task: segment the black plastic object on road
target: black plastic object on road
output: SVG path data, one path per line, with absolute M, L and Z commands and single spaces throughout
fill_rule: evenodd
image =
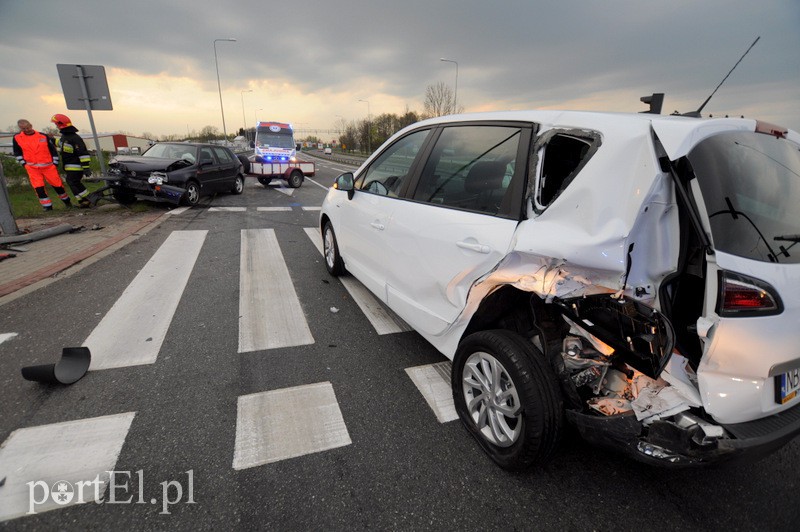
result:
M 65 347 L 62 351 L 62 355 L 61 359 L 58 363 L 23 367 L 21 371 L 24 378 L 28 380 L 52 384 L 73 384 L 83 377 L 86 373 L 90 365 L 91 357 L 89 348 L 85 347 Z

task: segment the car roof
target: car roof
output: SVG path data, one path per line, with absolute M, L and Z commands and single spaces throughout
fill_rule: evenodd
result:
M 646 113 L 627 113 L 555 110 L 518 110 L 459 114 L 433 118 L 416 123 L 412 127 L 450 123 L 485 121 L 519 121 L 537 123 L 545 129 L 559 128 L 596 130 L 602 134 L 612 131 L 627 132 L 631 135 L 647 134 L 652 129 L 660 139 L 669 157 L 673 160 L 686 154 L 696 143 L 710 135 L 723 131 L 739 130 L 746 131 L 755 131 L 756 121 L 752 119 L 734 118 L 697 118 L 674 115 L 658 115 Z

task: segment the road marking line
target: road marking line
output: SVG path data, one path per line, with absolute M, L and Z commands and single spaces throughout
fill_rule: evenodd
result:
M 14 430 L 0 448 L 0 476 L 5 482 L 0 489 L 0 522 L 27 515 L 31 508 L 31 490 L 33 490 L 33 501 L 43 500 L 47 489 L 47 501 L 33 506 L 33 513 L 39 513 L 79 504 L 81 492 L 83 502 L 95 502 L 95 478 L 101 482 L 97 491 L 102 498 L 110 477 L 108 471 L 114 471 L 121 450 L 136 412 L 128 412 L 121 414 L 71 421 Z M 56 503 L 51 496 L 51 490 L 56 490 L 60 480 L 72 486 L 72 500 L 65 503 Z M 115 483 L 131 481 L 125 477 L 117 477 Z M 27 484 L 42 481 L 47 487 L 41 484 Z M 70 491 L 64 491 L 65 499 Z
M 127 288 L 83 344 L 91 350 L 92 359 L 90 370 L 95 370 L 155 363 L 157 356 L 207 234 L 207 230 L 173 231 Z
M 377 298 L 362 284 L 351 275 L 337 277 L 374 328 L 377 334 L 381 335 L 412 331 L 412 328 L 390 310 L 383 307 Z M 303 228 L 306 233 L 320 253 L 324 256 L 320 233 L 316 228 Z
M 327 191 L 328 189 L 329 188 L 308 177 L 305 177 L 305 179 L 318 186 L 323 189 Z
M 190 208 L 191 207 L 179 207 L 181 208 L 174 209 L 165 213 L 168 215 L 177 215 L 181 214 Z
M 304 206 L 302 209 L 304 211 L 319 211 L 321 210 L 321 206 L 312 207 L 308 207 Z
M 17 333 L 4 333 L 0 334 L 0 344 L 1 344 L 10 339 L 15 337 L 19 334 Z
M 232 467 L 240 470 L 345 446 L 352 443 L 332 386 L 330 382 L 312 384 L 252 394 L 238 397 L 235 446 Z
M 257 207 L 257 211 L 262 212 L 284 212 L 293 211 L 292 207 Z
M 406 372 L 421 393 L 441 424 L 458 419 L 458 415 L 454 406 L 451 384 L 451 361 L 446 361 L 435 364 L 406 368 Z
M 246 211 L 246 207 L 211 207 L 207 210 L 210 212 L 244 212 Z
M 246 229 L 241 232 L 239 310 L 239 353 L 301 345 L 313 344 L 314 340 L 306 320 L 278 242 L 273 229 Z

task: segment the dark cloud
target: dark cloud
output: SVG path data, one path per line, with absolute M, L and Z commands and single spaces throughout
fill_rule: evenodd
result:
M 459 61 L 459 100 L 468 110 L 496 100 L 529 107 L 551 105 L 619 91 L 642 95 L 659 90 L 684 111 L 704 100 L 758 34 L 762 38 L 706 109 L 722 113 L 756 108 L 760 97 L 783 97 L 785 124 L 800 129 L 800 111 L 796 110 L 800 89 L 800 3 L 782 0 L 685 0 L 654 2 L 631 0 L 538 2 L 513 0 L 490 2 L 473 0 L 331 1 L 323 3 L 254 0 L 223 2 L 178 0 L 153 2 L 28 1 L 0 0 L 0 50 L 6 63 L 0 66 L 0 87 L 19 87 L 54 82 L 56 63 L 102 64 L 152 76 L 162 72 L 199 78 L 204 87 L 216 87 L 212 39 L 236 37 L 237 43 L 218 43 L 219 65 L 226 85 L 246 87 L 249 80 L 283 80 L 308 94 L 323 91 L 371 94 L 378 90 L 407 102 L 421 101 L 427 84 L 454 79 L 453 64 L 439 62 L 441 56 Z M 634 99 L 626 110 L 641 110 L 642 104 Z M 773 88 L 764 95 L 765 83 Z

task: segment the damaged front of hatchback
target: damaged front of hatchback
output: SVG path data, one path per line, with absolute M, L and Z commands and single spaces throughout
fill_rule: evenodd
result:
M 676 466 L 700 465 L 741 456 L 759 456 L 779 448 L 800 433 L 800 336 L 800 208 L 800 148 L 797 134 L 746 120 L 701 120 L 667 117 L 645 120 L 601 119 L 593 115 L 577 121 L 588 127 L 542 127 L 529 164 L 527 216 L 518 226 L 511 249 L 498 265 L 472 285 L 465 310 L 448 333 L 461 339 L 453 361 L 453 393 L 461 419 L 491 457 L 502 466 L 514 470 L 542 461 L 554 447 L 563 413 L 585 439 L 651 463 Z M 486 333 L 511 329 L 534 345 L 530 346 L 502 334 Z M 444 353 L 453 347 L 450 339 L 439 344 Z

